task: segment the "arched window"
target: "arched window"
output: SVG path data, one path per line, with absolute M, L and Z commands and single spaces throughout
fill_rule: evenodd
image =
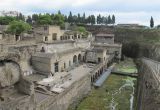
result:
M 76 64 L 77 62 L 77 56 L 75 54 L 73 58 L 73 63 Z

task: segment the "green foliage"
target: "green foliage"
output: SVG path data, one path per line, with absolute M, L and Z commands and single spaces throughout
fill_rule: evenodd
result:
M 16 20 L 20 20 L 25 21 L 25 16 L 21 13 L 19 14 L 18 14 L 16 18 L 18 19 Z
M 37 21 L 39 25 L 50 25 L 52 22 L 51 16 L 47 14 L 45 15 L 39 15 L 38 20 L 39 21 Z
M 150 27 L 153 28 L 154 26 L 154 21 L 152 16 L 151 15 L 150 23 Z
M 106 16 L 101 16 L 100 13 L 97 17 L 97 24 L 107 24 L 105 25 L 110 24 L 115 24 L 115 17 L 116 16 L 112 15 L 112 19 L 110 15 L 105 17 Z
M 112 15 L 112 24 L 115 24 L 115 15 Z
M 114 101 L 117 106 L 116 105 L 116 110 L 129 110 L 130 108 L 130 95 L 132 92 L 132 87 L 131 83 L 135 82 L 131 79 L 127 77 L 114 75 L 110 75 L 109 77 L 100 88 L 96 89 L 93 89 L 90 93 L 86 98 L 82 100 L 76 109 L 77 110 L 111 110 L 112 97 L 114 97 Z M 71 105 L 68 110 L 75 110 Z M 123 87 L 122 86 L 126 84 L 128 84 L 128 86 L 121 88 Z M 122 88 L 121 91 L 120 93 L 119 90 L 119 89 Z M 129 82 L 126 81 L 130 80 L 129 81 Z
M 86 23 L 91 24 L 93 24 L 91 25 L 95 24 L 96 20 L 94 15 L 90 15 L 90 17 L 89 15 L 86 21 Z
M 73 18 L 72 13 L 71 11 L 68 17 L 68 22 L 71 23 L 73 22 Z
M 21 33 L 29 31 L 31 28 L 31 26 L 29 24 L 22 21 L 12 21 L 9 25 L 9 26 L 7 30 L 8 33 L 13 34 L 20 35 Z
M 63 15 L 59 14 L 55 14 L 53 18 L 53 23 L 54 25 L 58 25 L 62 27 L 64 27 L 64 21 L 65 19 Z
M 66 21 L 67 23 L 67 16 L 62 15 L 60 11 L 58 11 L 58 14 L 50 14 L 48 13 L 43 15 L 39 14 L 40 15 L 34 14 L 33 13 L 32 18 L 33 24 L 42 25 L 57 25 L 63 27 L 64 27 L 64 22 Z M 31 21 L 32 20 L 28 17 L 27 21 Z
M 7 25 L 11 22 L 17 19 L 14 17 L 6 16 L 4 17 L 0 17 L 0 25 Z
M 86 33 L 86 28 L 81 26 L 77 27 L 76 31 L 78 31 L 82 33 Z
M 37 23 L 39 16 L 37 14 L 33 14 L 32 17 L 33 22 Z
M 27 20 L 25 21 L 29 24 L 32 24 L 32 20 L 31 16 L 28 16 Z

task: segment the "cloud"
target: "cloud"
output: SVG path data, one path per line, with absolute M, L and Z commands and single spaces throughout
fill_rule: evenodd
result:
M 152 2 L 149 0 L 1 0 L 0 6 L 0 10 L 14 10 L 22 12 L 25 14 L 38 13 L 54 13 L 60 10 L 64 13 L 67 14 L 71 11 L 74 13 L 78 13 L 78 12 L 82 13 L 85 12 L 88 14 L 92 14 L 103 13 L 106 15 L 110 13 L 116 15 L 117 21 L 119 23 L 130 23 L 128 22 L 135 23 L 137 22 L 143 24 L 148 24 L 148 22 L 150 18 L 150 16 L 153 16 L 156 21 L 157 25 L 158 24 L 160 23 L 160 10 L 159 3 L 160 5 L 160 0 L 152 0 Z

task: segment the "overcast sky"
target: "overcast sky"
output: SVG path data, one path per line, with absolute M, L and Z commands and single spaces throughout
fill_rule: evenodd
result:
M 26 15 L 34 13 L 54 13 L 58 11 L 59 10 L 61 10 L 62 13 L 67 14 L 71 11 L 74 13 L 81 13 L 86 12 L 86 15 L 91 14 L 96 14 L 100 13 L 104 15 L 113 14 L 115 14 L 116 18 L 116 23 L 137 23 L 147 25 L 149 25 L 149 20 L 152 15 L 155 21 L 155 25 L 156 25 L 160 24 L 160 0 L 0 0 L 0 10 L 19 11 Z

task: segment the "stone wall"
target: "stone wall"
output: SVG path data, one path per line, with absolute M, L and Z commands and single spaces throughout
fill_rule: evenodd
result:
M 78 81 L 74 83 L 66 90 L 62 93 L 52 97 L 53 96 L 49 96 L 48 99 L 40 104 L 37 104 L 36 109 L 37 110 L 67 110 L 69 106 L 69 105 L 77 103 L 77 101 L 82 99 L 85 95 L 86 96 L 91 89 L 91 85 L 90 76 L 89 75 L 82 78 Z
M 139 73 L 138 86 L 137 95 L 138 93 L 137 108 L 139 110 L 160 110 L 160 63 L 156 61 L 154 61 L 150 59 L 143 58 L 141 61 L 141 62 L 139 66 Z

